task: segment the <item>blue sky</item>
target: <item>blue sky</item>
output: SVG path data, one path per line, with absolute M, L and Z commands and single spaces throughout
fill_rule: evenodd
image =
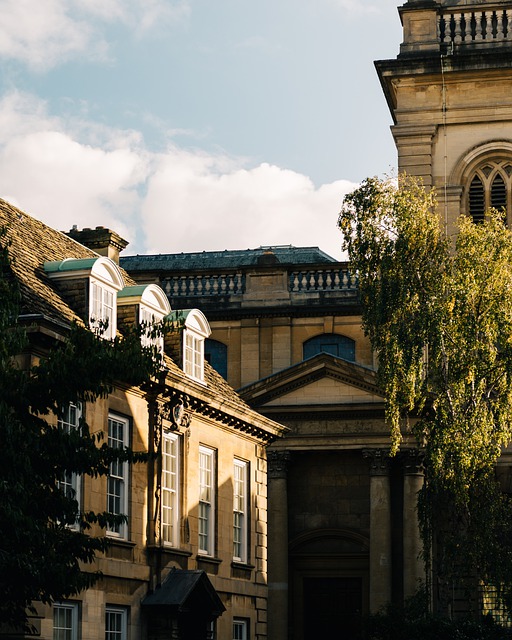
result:
M 0 195 L 56 228 L 109 226 L 131 241 L 125 254 L 253 248 L 271 244 L 316 245 L 338 258 L 341 254 L 336 219 L 343 195 L 368 175 L 388 174 L 396 165 L 396 152 L 389 129 L 391 120 L 372 61 L 397 56 L 402 31 L 395 0 L 121 0 L 0 0 Z

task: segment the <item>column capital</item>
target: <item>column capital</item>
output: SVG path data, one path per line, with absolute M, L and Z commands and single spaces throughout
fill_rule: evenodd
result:
M 280 478 L 286 480 L 289 463 L 291 456 L 290 452 L 285 450 L 270 450 L 272 451 L 267 451 L 268 477 L 272 479 Z
M 389 475 L 389 464 L 390 458 L 389 456 L 390 450 L 386 448 L 376 448 L 374 449 L 364 449 L 362 452 L 363 458 L 369 460 L 370 470 L 370 476 Z
M 424 452 L 421 450 L 416 448 L 414 449 L 408 449 L 400 451 L 400 457 L 402 461 L 404 473 L 406 475 L 413 475 L 424 476 Z

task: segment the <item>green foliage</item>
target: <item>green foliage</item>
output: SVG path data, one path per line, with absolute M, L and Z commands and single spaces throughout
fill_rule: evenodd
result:
M 486 616 L 480 623 L 470 619 L 452 620 L 439 616 L 429 615 L 417 607 L 416 597 L 405 603 L 404 607 L 389 606 L 386 610 L 368 617 L 366 639 L 371 640 L 503 640 L 512 637 L 512 631 L 496 623 L 490 616 Z
M 72 402 L 91 401 L 107 396 L 115 384 L 142 385 L 157 371 L 158 363 L 150 349 L 141 349 L 140 336 L 136 332 L 111 342 L 106 341 L 83 327 L 72 326 L 65 342 L 54 345 L 35 367 L 23 368 L 15 359 L 28 345 L 27 334 L 17 325 L 19 293 L 11 276 L 8 247 L 0 234 L 0 461 L 0 623 L 26 624 L 26 610 L 35 599 L 47 602 L 70 597 L 92 584 L 99 577 L 86 569 L 97 553 L 106 550 L 108 541 L 104 534 L 97 535 L 98 529 L 117 524 L 124 518 L 107 513 L 79 512 L 77 500 L 66 496 L 57 484 L 66 474 L 75 473 L 91 477 L 108 475 L 111 461 L 122 460 L 134 462 L 146 459 L 146 454 L 111 448 L 103 440 L 103 434 L 91 434 L 86 420 L 82 419 L 80 428 L 67 433 L 56 425 L 55 416 Z M 79 530 L 71 529 L 77 522 Z
M 403 430 L 409 427 L 424 447 L 427 476 L 419 507 L 426 551 L 436 548 L 437 570 L 444 583 L 464 588 L 476 579 L 502 587 L 504 596 L 510 590 L 512 571 L 510 506 L 497 481 L 494 465 L 512 436 L 512 235 L 497 212 L 489 212 L 484 224 L 476 225 L 462 216 L 454 243 L 445 236 L 433 193 L 411 179 L 401 178 L 398 183 L 371 178 L 345 198 L 339 220 L 352 265 L 357 270 L 363 308 L 363 322 L 379 360 L 379 379 L 386 396 L 386 416 L 391 428 L 393 453 L 399 449 Z M 466 584 L 461 573 L 470 576 Z

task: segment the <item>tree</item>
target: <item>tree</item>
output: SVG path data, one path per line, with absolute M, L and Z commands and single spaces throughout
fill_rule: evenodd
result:
M 363 325 L 379 358 L 378 376 L 386 397 L 386 418 L 391 428 L 392 454 L 399 450 L 403 429 L 410 429 L 425 452 L 426 481 L 418 504 L 427 565 L 432 561 L 441 584 L 474 592 L 477 584 L 493 585 L 509 605 L 512 586 L 511 504 L 508 497 L 502 492 L 496 472 L 496 463 L 512 436 L 512 234 L 504 225 L 501 213 L 490 211 L 482 225 L 461 216 L 456 239 L 446 238 L 433 192 L 411 179 L 403 177 L 398 181 L 369 179 L 344 199 L 339 221 L 352 266 L 357 271 L 363 312 Z
M 0 233 L 0 562 L 0 623 L 27 625 L 27 612 L 33 601 L 50 602 L 70 597 L 93 584 L 99 575 L 83 568 L 93 562 L 96 553 L 106 550 L 108 541 L 105 535 L 93 535 L 96 525 L 102 528 L 119 524 L 120 517 L 107 513 L 82 512 L 74 496 L 61 491 L 60 484 L 65 475 L 73 473 L 91 477 L 107 475 L 112 462 L 117 460 L 135 462 L 146 459 L 146 455 L 134 453 L 128 449 L 113 449 L 97 434 L 90 433 L 86 420 L 82 418 L 79 428 L 69 431 L 58 427 L 56 418 L 70 403 L 89 402 L 108 395 L 117 383 L 138 386 L 149 381 L 159 368 L 151 348 L 142 348 L 139 334 L 135 332 L 109 342 L 82 326 L 75 325 L 70 328 L 65 340 L 54 344 L 38 364 L 28 367 L 20 366 L 20 354 L 29 347 L 27 333 L 17 324 L 20 294 L 10 268 L 9 249 L 4 234 Z

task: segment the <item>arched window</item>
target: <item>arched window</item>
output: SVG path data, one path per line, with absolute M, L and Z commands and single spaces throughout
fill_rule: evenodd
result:
M 222 376 L 227 380 L 227 346 L 221 342 L 211 339 L 206 339 L 204 347 L 204 356 L 206 361 Z
M 303 358 L 307 359 L 319 353 L 327 353 L 351 361 L 355 361 L 355 341 L 345 336 L 337 334 L 321 334 L 310 339 L 303 343 Z
M 491 207 L 505 212 L 504 221 L 510 223 L 512 219 L 512 163 L 508 160 L 487 160 L 472 172 L 469 183 L 467 206 L 467 211 L 475 223 L 483 223 L 486 211 Z

